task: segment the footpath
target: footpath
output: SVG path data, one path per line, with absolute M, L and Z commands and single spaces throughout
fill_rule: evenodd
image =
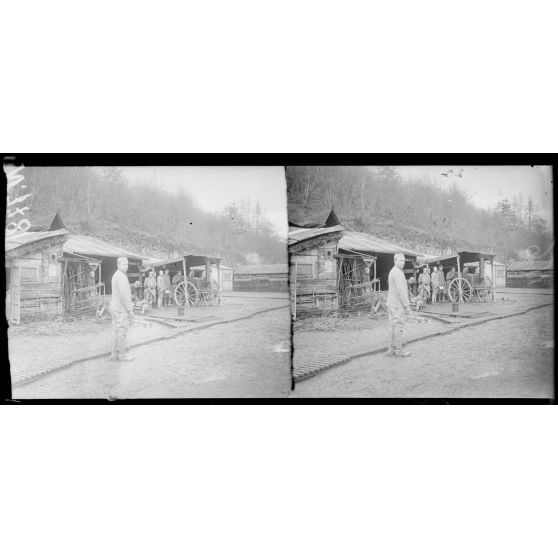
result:
M 39 377 L 81 362 L 110 356 L 113 332 L 110 320 L 105 320 L 101 323 L 83 322 L 77 323 L 73 329 L 60 334 L 30 334 L 20 333 L 15 335 L 8 331 L 10 370 L 12 386 L 16 387 L 33 381 Z M 149 317 L 137 316 L 128 336 L 128 346 L 131 350 L 136 347 L 176 337 L 192 331 L 197 331 L 219 325 L 247 319 L 262 313 L 276 310 L 288 306 L 288 294 L 272 293 L 268 296 L 251 294 L 232 293 L 225 295 L 223 306 L 194 307 L 185 309 L 185 316 L 179 316 L 177 307 L 153 311 Z

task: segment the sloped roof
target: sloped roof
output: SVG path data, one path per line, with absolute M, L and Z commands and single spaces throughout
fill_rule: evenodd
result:
M 314 214 L 305 218 L 297 224 L 291 222 L 290 224 L 296 227 L 305 228 L 330 227 L 337 226 L 341 224 L 335 213 L 333 209 Z
M 62 229 L 66 228 L 58 212 L 54 212 L 46 215 L 38 216 L 32 215 L 31 220 L 32 225 L 29 230 L 30 232 L 49 231 L 53 231 Z
M 72 254 L 83 255 L 97 257 L 105 257 L 112 258 L 125 257 L 137 260 L 143 260 L 144 256 L 139 255 L 127 250 L 95 238 L 87 236 L 75 234 L 70 234 L 64 245 L 64 252 Z
M 508 267 L 508 271 L 532 271 L 553 270 L 553 262 L 549 260 L 550 261 L 522 261 L 510 263 Z
M 65 229 L 59 229 L 61 230 L 37 232 L 28 232 L 5 238 L 5 251 L 6 253 L 26 245 L 49 238 L 65 235 L 69 235 L 69 231 Z
M 289 267 L 287 263 L 283 264 L 264 264 L 242 265 L 238 266 L 235 272 L 236 275 L 243 274 L 249 275 L 262 274 L 288 274 L 289 271 Z
M 289 246 L 310 238 L 311 238 L 345 230 L 343 226 L 337 225 L 336 226 L 324 228 L 300 228 L 294 229 L 289 233 L 288 238 L 288 242 Z
M 422 254 L 395 244 L 365 233 L 350 231 L 344 231 L 342 236 L 338 244 L 338 249 L 350 252 L 375 253 L 395 254 L 400 253 L 411 256 L 418 256 Z

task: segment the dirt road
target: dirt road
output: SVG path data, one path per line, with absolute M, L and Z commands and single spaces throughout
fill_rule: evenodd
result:
M 291 382 L 290 365 L 290 313 L 288 308 L 281 308 L 236 323 L 216 325 L 204 330 L 187 332 L 175 338 L 136 348 L 131 351 L 136 360 L 129 363 L 111 363 L 103 359 L 96 359 L 49 374 L 30 383 L 14 388 L 13 399 L 60 398 L 146 398 L 285 397 L 290 393 Z
M 451 398 L 472 397 L 499 398 L 503 397 L 540 398 L 549 398 L 553 396 L 554 343 L 553 320 L 554 306 L 529 311 L 525 314 L 458 330 L 450 334 L 415 343 L 408 347 L 413 354 L 411 358 L 393 359 L 380 355 L 358 358 L 347 363 L 325 371 L 312 378 L 297 383 L 293 397 L 358 397 Z

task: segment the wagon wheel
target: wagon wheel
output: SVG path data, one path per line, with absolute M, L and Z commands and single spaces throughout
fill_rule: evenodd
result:
M 490 278 L 484 277 L 481 281 L 479 286 L 477 288 L 477 293 L 480 300 L 486 301 L 492 292 L 492 284 Z
M 207 282 L 207 287 L 204 293 L 204 302 L 209 305 L 211 305 L 215 302 L 220 302 L 221 294 L 217 283 L 214 279 Z
M 460 279 L 459 277 L 452 280 L 449 285 L 448 290 L 449 297 L 452 302 L 467 302 L 471 299 L 473 292 L 472 286 L 467 280 L 462 277 Z
M 219 303 L 221 298 L 221 293 L 219 289 L 219 287 L 216 281 L 212 279 L 209 286 L 211 291 L 211 302 L 215 302 Z
M 197 305 L 199 302 L 200 297 L 199 292 L 197 288 L 193 283 L 189 282 L 180 282 L 177 286 L 175 291 L 174 298 L 177 305 L 185 307 L 186 303 L 190 306 Z

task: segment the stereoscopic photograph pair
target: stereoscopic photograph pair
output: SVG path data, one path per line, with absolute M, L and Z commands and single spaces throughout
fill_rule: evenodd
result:
M 5 158 L 6 210 L 5 249 L 6 283 L 5 310 L 12 401 L 97 400 L 112 402 L 160 400 L 345 400 L 502 399 L 546 400 L 554 398 L 553 165 L 438 164 L 283 166 L 136 164 L 53 164 L 21 158 Z

